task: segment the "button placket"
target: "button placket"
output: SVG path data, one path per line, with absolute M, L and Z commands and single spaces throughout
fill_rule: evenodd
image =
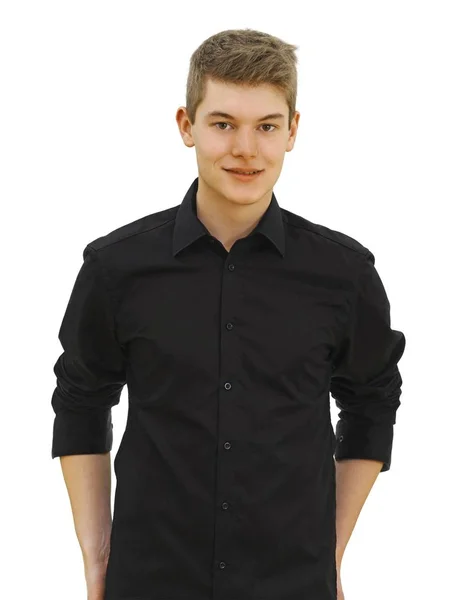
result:
M 227 315 L 232 316 L 236 308 L 235 303 L 237 290 L 235 286 L 239 286 L 239 282 L 231 279 L 227 281 L 227 273 L 233 274 L 237 266 L 233 263 L 225 264 L 223 274 L 223 297 L 222 308 L 223 312 L 221 316 L 222 324 L 228 332 L 234 330 L 234 324 L 229 320 L 225 320 Z M 220 521 L 227 518 L 223 514 L 223 517 L 218 517 L 218 534 L 216 538 L 217 545 L 216 550 L 216 556 L 226 558 L 228 550 L 228 541 L 233 539 L 233 530 L 238 524 L 233 520 Z M 236 355 L 234 345 L 238 340 L 225 334 L 222 335 L 223 353 L 223 363 L 220 368 L 231 377 L 238 365 L 235 359 Z M 230 461 L 234 458 L 230 455 L 221 469 L 222 481 L 218 489 L 219 494 L 226 496 L 230 491 L 229 487 L 233 480 L 232 474 L 234 470 Z M 224 417 L 222 421 L 225 436 L 229 434 L 229 427 L 233 427 L 232 423 L 228 422 L 228 410 L 231 410 L 229 402 L 225 401 L 223 405 Z M 217 507 L 221 514 L 229 510 L 227 517 L 232 517 L 232 506 L 229 502 L 224 500 L 219 503 Z M 231 380 L 226 380 L 222 382 L 223 391 L 233 391 L 233 386 Z M 217 562 L 218 569 L 223 570 L 231 564 L 222 560 Z M 224 451 L 231 452 L 232 444 L 226 440 L 223 444 Z

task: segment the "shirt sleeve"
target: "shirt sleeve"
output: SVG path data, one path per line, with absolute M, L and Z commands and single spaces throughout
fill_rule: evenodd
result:
M 83 253 L 83 263 L 76 278 L 62 322 L 58 336 L 64 351 L 59 357 L 54 367 L 56 383 L 51 402 L 55 414 L 53 427 L 52 458 L 65 455 L 103 453 L 109 452 L 112 447 L 112 434 L 111 407 L 119 403 L 121 392 L 126 382 L 125 359 L 115 334 L 115 323 L 111 292 L 107 287 L 107 275 L 94 248 L 87 245 Z
M 374 256 L 369 250 L 363 258 L 358 280 L 355 299 L 347 331 L 342 344 L 334 361 L 330 387 L 330 392 L 340 410 L 336 430 L 335 459 L 371 459 L 384 462 L 381 471 L 390 470 L 394 427 L 396 420 L 396 412 L 400 404 L 402 379 L 397 364 L 403 354 L 405 347 L 405 337 L 402 332 L 391 329 L 390 314 L 390 305 L 384 286 L 376 269 Z

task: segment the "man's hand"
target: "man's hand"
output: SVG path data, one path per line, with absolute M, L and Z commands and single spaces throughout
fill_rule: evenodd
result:
M 338 567 L 337 570 L 337 600 L 345 600 L 345 599 L 342 588 L 340 573 L 340 567 Z
M 84 566 L 86 583 L 87 587 L 87 600 L 104 600 L 105 584 L 105 578 L 107 565 L 107 561 L 97 562 L 91 562 L 85 561 Z
M 336 564 L 337 586 L 337 600 L 345 600 L 342 588 L 341 577 L 341 567 L 343 556 L 343 550 L 337 547 L 336 550 Z

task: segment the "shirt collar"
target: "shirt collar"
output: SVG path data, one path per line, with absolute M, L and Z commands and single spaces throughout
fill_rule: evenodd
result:
M 196 195 L 198 188 L 198 176 L 191 185 L 178 209 L 175 220 L 172 249 L 174 256 L 183 249 L 204 235 L 210 236 L 211 234 L 197 216 L 196 209 Z M 273 244 L 283 258 L 285 254 L 285 234 L 282 213 L 273 191 L 270 204 L 257 225 L 250 235 L 261 233 Z

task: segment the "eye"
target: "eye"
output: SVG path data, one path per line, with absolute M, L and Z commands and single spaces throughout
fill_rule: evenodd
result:
M 275 125 L 267 124 L 263 124 L 261 125 L 262 127 L 266 126 L 276 128 L 276 127 Z
M 229 123 L 223 122 L 218 122 L 213 124 L 216 126 L 219 125 L 226 125 Z M 221 129 L 219 126 L 219 129 L 224 130 L 226 129 Z
M 225 122 L 217 122 L 212 124 L 215 126 L 222 125 L 229 125 L 229 123 Z M 276 129 L 276 127 L 278 126 L 266 123 L 264 124 L 262 124 L 261 127 L 267 126 Z M 226 129 L 222 128 L 219 127 L 219 130 L 224 131 L 226 131 Z M 273 130 L 271 131 L 265 131 L 268 133 L 272 132 Z

